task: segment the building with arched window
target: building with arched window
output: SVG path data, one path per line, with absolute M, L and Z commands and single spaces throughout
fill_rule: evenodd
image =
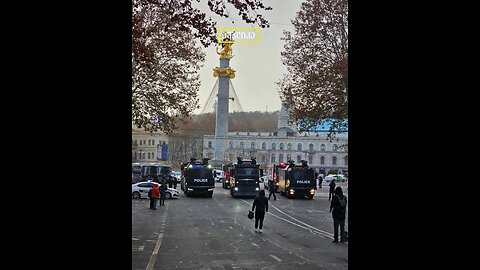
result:
M 347 151 L 341 146 L 347 144 L 348 140 L 348 133 L 336 134 L 336 140 L 333 142 L 327 137 L 328 131 L 306 132 L 298 132 L 295 125 L 288 123 L 288 115 L 286 115 L 286 109 L 282 106 L 278 121 L 278 128 L 276 132 L 239 132 L 228 132 L 228 137 L 224 140 L 225 160 L 235 162 L 237 157 L 257 157 L 257 161 L 262 161 L 264 156 L 265 158 L 260 167 L 265 168 L 272 164 L 276 164 L 280 162 L 286 162 L 288 158 L 293 158 L 295 162 L 299 162 L 299 159 L 308 161 L 309 166 L 316 168 L 322 168 L 326 170 L 344 170 L 348 169 Z M 215 144 L 210 149 L 208 142 L 214 140 L 214 135 L 205 135 L 203 153 L 204 157 L 213 156 Z M 338 146 L 335 149 L 334 144 Z

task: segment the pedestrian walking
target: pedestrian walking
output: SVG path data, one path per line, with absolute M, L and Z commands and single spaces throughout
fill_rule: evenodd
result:
M 332 179 L 329 184 L 329 201 L 330 201 L 332 196 L 334 195 L 335 188 L 336 186 L 335 181 L 336 180 Z
M 273 194 L 274 200 L 276 200 L 276 196 L 275 194 L 276 190 L 276 186 L 273 180 L 269 180 L 268 184 L 269 190 L 269 194 L 268 199 L 269 201 L 272 194 Z
M 330 212 L 332 212 L 332 217 L 334 220 L 334 238 L 333 242 L 338 242 L 338 227 L 340 227 L 340 242 L 347 242 L 345 231 L 346 208 L 347 204 L 347 197 L 344 195 L 341 187 L 336 187 L 334 196 L 333 196 L 330 207 Z
M 318 177 L 319 187 L 320 188 L 322 188 L 323 178 L 320 174 Z
M 165 181 L 163 181 L 160 188 L 160 206 L 163 206 L 165 203 L 166 191 L 167 187 Z
M 255 211 L 255 232 L 257 232 L 257 228 L 259 228 L 259 233 L 262 233 L 263 221 L 264 221 L 265 213 L 268 212 L 268 200 L 265 196 L 265 191 L 263 190 L 262 189 L 254 200 L 252 207 L 252 212 Z
M 160 196 L 160 192 L 158 186 L 159 185 L 155 183 L 152 188 L 149 192 L 150 202 L 150 209 L 157 210 L 157 206 L 156 208 L 157 202 Z

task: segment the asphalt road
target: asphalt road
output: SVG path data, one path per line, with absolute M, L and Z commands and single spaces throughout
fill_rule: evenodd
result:
M 262 234 L 254 232 L 254 220 L 247 219 L 247 214 L 252 205 L 253 198 L 231 198 L 228 191 L 222 188 L 220 183 L 216 183 L 213 198 L 199 197 L 186 197 L 181 190 L 179 199 L 166 200 L 165 206 L 159 206 L 157 210 L 149 210 L 149 200 L 132 200 L 132 269 L 297 269 L 348 269 L 348 243 L 333 243 L 333 221 L 329 212 L 328 187 L 324 185 L 322 189 L 318 189 L 314 199 L 288 199 L 277 193 L 277 200 L 269 200 L 269 211 L 266 215 Z M 348 222 L 348 205 L 347 207 L 347 224 Z

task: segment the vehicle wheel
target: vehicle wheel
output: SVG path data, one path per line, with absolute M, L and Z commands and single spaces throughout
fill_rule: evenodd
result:
M 313 199 L 313 195 L 311 196 L 306 196 L 310 199 Z
M 140 199 L 141 196 L 139 192 L 135 191 L 132 195 L 132 198 L 135 199 Z
M 209 192 L 211 193 L 208 193 L 207 197 L 208 195 L 208 198 L 212 198 L 213 194 L 213 192 Z
M 171 193 L 166 193 L 166 199 L 171 199 L 172 197 Z
M 280 195 L 283 196 L 287 195 L 285 193 L 285 192 L 280 191 Z
M 190 193 L 187 191 L 185 191 L 185 193 L 186 197 L 190 197 Z

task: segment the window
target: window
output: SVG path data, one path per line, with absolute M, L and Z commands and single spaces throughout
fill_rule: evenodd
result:
M 320 162 L 323 166 L 325 164 L 325 160 L 324 156 L 322 156 L 321 155 Z
M 299 154 L 297 157 L 297 163 L 300 164 L 301 162 L 301 157 Z
M 151 153 L 151 158 L 154 159 L 155 157 L 154 152 Z
M 151 154 L 150 153 L 149 151 L 147 157 L 148 155 L 148 159 L 150 159 Z M 150 144 L 150 141 L 149 142 Z
M 272 154 L 271 157 L 271 163 L 275 163 L 275 154 Z
M 251 149 L 254 149 L 255 147 L 255 142 L 252 142 L 251 145 Z
M 332 149 L 334 152 L 337 151 L 337 146 L 335 143 L 332 148 Z
M 325 151 L 325 147 L 326 148 L 324 143 L 323 145 L 322 143 L 321 147 L 321 151 Z M 322 162 L 322 164 L 323 164 L 323 163 Z
M 134 159 L 137 160 L 137 153 L 135 151 L 134 155 Z
M 274 143 L 272 143 L 272 150 L 276 150 L 276 144 Z
M 234 155 L 232 153 L 229 153 L 228 157 L 229 155 L 229 160 L 232 161 L 234 160 Z
M 262 155 L 262 163 L 265 163 L 266 158 L 265 155 Z
M 146 140 L 143 140 L 143 144 L 146 145 Z
M 138 145 L 142 145 L 142 140 L 138 141 L 141 143 Z
M 314 156 L 310 155 L 308 161 L 308 162 L 310 165 L 313 164 L 313 157 Z
M 265 150 L 266 148 L 266 144 L 264 141 L 262 144 L 262 149 Z
M 315 145 L 311 144 L 309 146 L 309 151 L 312 152 L 314 151 L 314 146 Z
M 279 148 L 281 150 L 285 149 L 284 148 L 284 144 L 282 143 L 280 143 Z
M 230 141 L 229 144 L 229 148 L 233 148 L 233 141 Z
M 287 154 L 287 162 L 291 160 L 291 158 L 290 154 Z
M 279 157 L 279 162 L 283 162 L 283 154 L 280 154 Z
M 139 184 L 138 187 L 147 188 L 151 188 L 152 186 L 152 184 L 150 183 L 141 183 L 143 184 Z
M 240 142 L 240 148 L 243 149 L 245 148 L 244 142 Z
M 152 140 L 152 145 L 155 145 L 155 140 Z
M 287 146 L 287 150 L 291 150 L 291 143 L 288 143 Z
M 146 153 L 144 151 L 142 154 L 142 159 L 145 159 Z
M 208 141 L 208 148 L 212 148 L 212 142 L 210 141 Z
M 345 156 L 344 159 L 345 165 L 348 166 L 348 156 Z
M 334 155 L 334 157 L 332 157 L 332 164 L 335 165 L 336 165 L 337 161 L 337 159 Z
M 298 151 L 302 151 L 302 144 L 300 143 L 298 143 L 297 148 Z

